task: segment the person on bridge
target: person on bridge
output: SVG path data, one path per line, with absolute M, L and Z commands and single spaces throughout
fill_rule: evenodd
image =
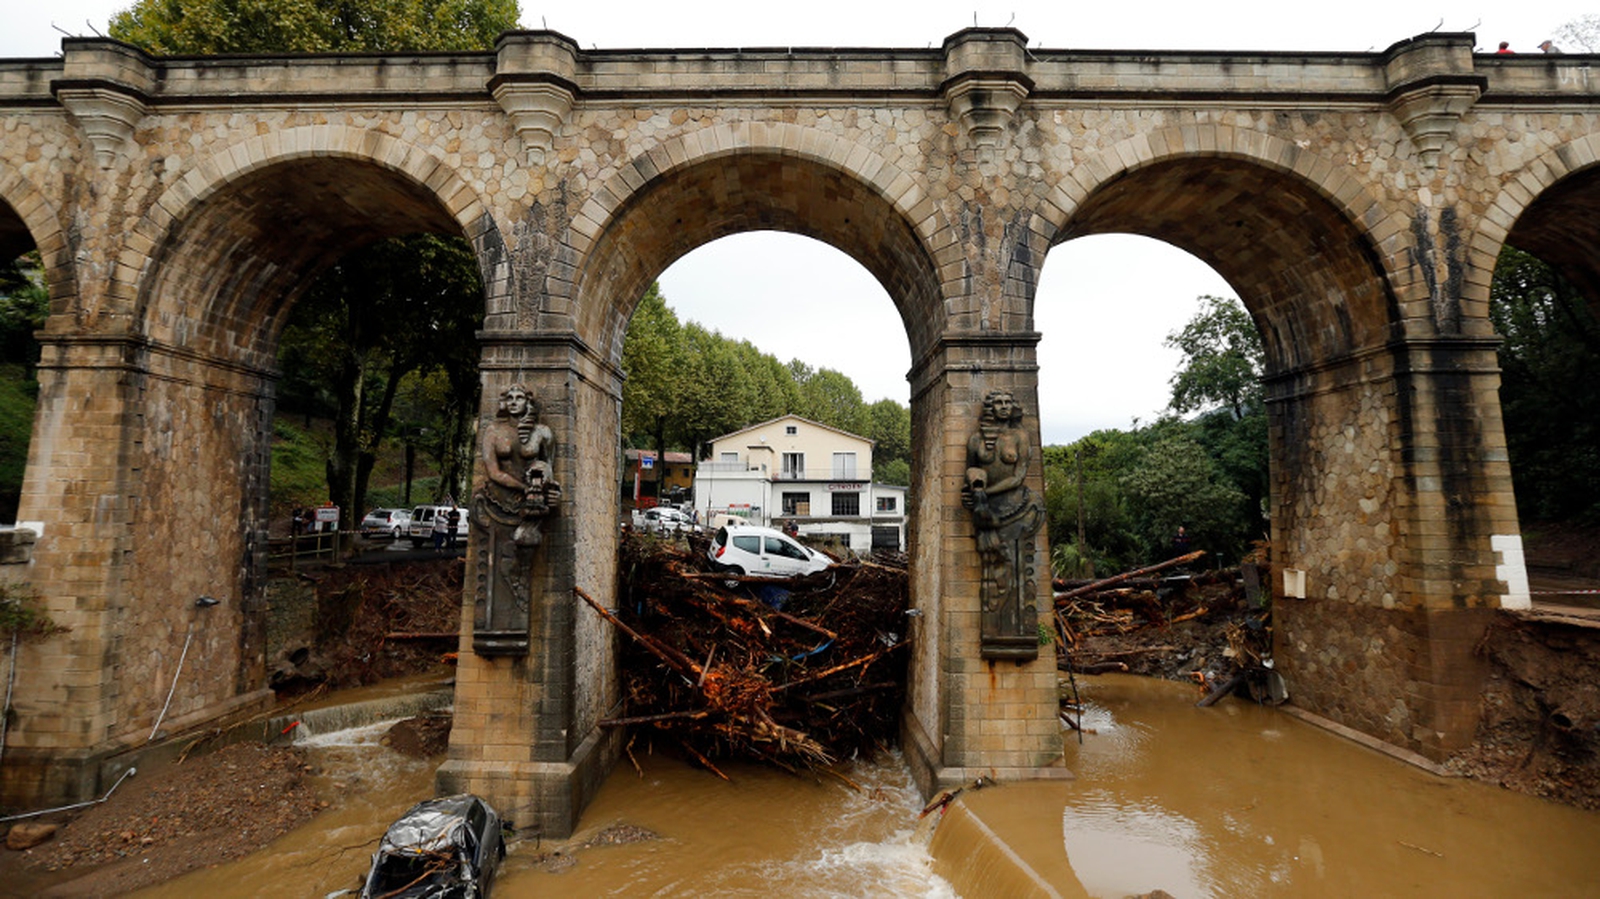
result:
M 1501 41 L 1495 55 L 1513 55 L 1515 51 L 1511 50 L 1507 41 Z

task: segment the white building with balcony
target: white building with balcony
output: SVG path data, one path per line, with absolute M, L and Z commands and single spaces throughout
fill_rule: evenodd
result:
M 837 538 L 858 553 L 905 549 L 906 488 L 871 482 L 873 441 L 799 416 L 787 415 L 713 439 L 711 457 L 697 465 L 694 489 L 694 502 L 703 522 L 718 523 L 721 515 L 735 515 L 756 524 L 782 528 L 793 524 L 805 536 Z

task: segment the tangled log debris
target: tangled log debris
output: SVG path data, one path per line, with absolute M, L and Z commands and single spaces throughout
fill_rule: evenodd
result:
M 1088 674 L 1124 672 L 1196 682 L 1201 694 L 1200 705 L 1210 705 L 1236 690 L 1245 690 L 1260 701 L 1279 701 L 1281 689 L 1270 674 L 1270 610 L 1246 585 L 1261 582 L 1259 571 L 1236 568 L 1193 572 L 1187 569 L 1205 554 L 1195 552 L 1154 565 L 1091 582 L 1057 582 L 1054 606 L 1059 671 Z
M 840 758 L 870 756 L 893 743 L 904 692 L 908 620 L 905 557 L 883 556 L 841 563 L 822 573 L 784 581 L 730 576 L 711 571 L 696 540 L 690 546 L 630 535 L 619 549 L 622 577 L 618 610 L 608 610 L 579 588 L 574 592 L 623 634 L 623 714 L 601 721 L 602 726 L 629 728 L 670 742 L 720 776 L 714 760 L 735 757 L 764 761 L 788 770 L 819 769 Z

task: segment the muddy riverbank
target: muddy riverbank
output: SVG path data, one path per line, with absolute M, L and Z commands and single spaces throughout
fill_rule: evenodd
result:
M 124 784 L 108 802 L 91 810 L 54 816 L 65 825 L 53 840 L 26 852 L 0 851 L 0 895 L 108 896 L 247 854 L 324 810 L 324 802 L 340 803 L 349 792 L 325 783 L 317 796 L 318 774 L 296 750 L 255 745 L 207 754 L 197 751 L 180 765 L 146 770 Z M 1567 615 L 1547 612 L 1532 615 L 1502 614 L 1481 647 L 1491 672 L 1484 699 L 1485 715 L 1476 746 L 1449 762 L 1454 771 L 1495 785 L 1583 808 L 1600 808 L 1600 726 L 1600 627 L 1581 612 Z M 382 672 L 437 668 L 454 643 L 445 638 L 395 640 L 391 633 L 453 633 L 457 623 L 448 616 L 451 589 L 459 597 L 459 560 L 445 560 L 414 569 L 407 563 L 382 572 L 355 566 L 298 579 L 299 591 L 274 598 L 281 646 L 305 637 L 305 675 L 324 665 L 328 681 L 359 684 Z M 1189 682 L 1196 700 L 1201 694 L 1195 676 L 1223 657 L 1230 644 L 1224 631 L 1240 621 L 1220 619 L 1177 622 L 1153 634 L 1167 650 L 1133 654 L 1144 673 Z M 442 725 L 436 722 L 427 733 L 415 735 L 425 760 L 406 788 L 426 792 L 444 744 Z M 340 838 L 358 869 L 381 831 L 381 822 L 364 822 Z M 346 642 L 333 650 L 316 644 L 316 633 L 329 634 L 328 615 L 349 622 Z M 1125 640 L 1105 651 L 1124 652 L 1137 647 Z M 410 795 L 394 797 L 402 811 Z

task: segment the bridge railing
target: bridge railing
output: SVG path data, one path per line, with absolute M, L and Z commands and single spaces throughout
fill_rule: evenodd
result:
M 314 560 L 321 561 L 332 561 L 340 557 L 341 547 L 353 545 L 354 531 L 331 531 L 296 535 L 285 538 L 272 539 L 268 541 L 268 566 L 285 566 L 292 570 L 302 561 Z

